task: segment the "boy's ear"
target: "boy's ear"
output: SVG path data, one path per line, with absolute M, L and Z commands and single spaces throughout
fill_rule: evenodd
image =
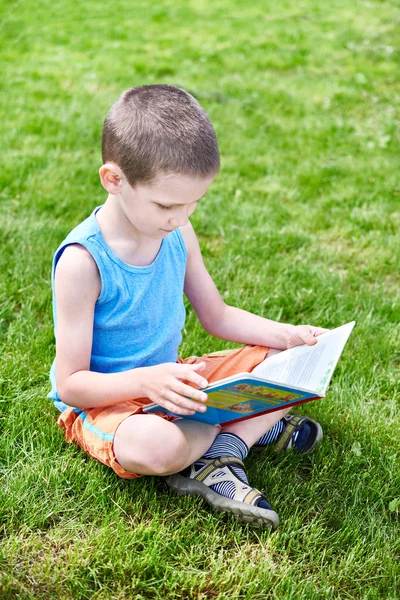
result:
M 120 168 L 116 165 L 112 163 L 106 163 L 100 167 L 99 172 L 101 183 L 108 193 L 113 195 L 117 195 L 121 192 L 122 186 L 123 173 Z

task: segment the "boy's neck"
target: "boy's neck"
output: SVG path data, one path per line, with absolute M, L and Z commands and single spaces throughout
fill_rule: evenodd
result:
M 146 266 L 152 263 L 157 255 L 161 245 L 162 240 L 154 240 L 142 234 L 135 229 L 120 209 L 116 196 L 109 195 L 106 202 L 96 214 L 96 219 L 101 232 L 106 242 L 115 253 L 126 263 L 136 266 Z

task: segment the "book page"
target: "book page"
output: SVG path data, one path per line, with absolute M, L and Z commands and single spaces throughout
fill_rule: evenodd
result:
M 312 346 L 302 345 L 285 351 L 266 359 L 252 371 L 252 375 L 256 376 L 269 381 L 292 386 L 298 386 L 316 393 L 320 395 L 324 395 L 331 379 L 334 370 L 348 338 L 355 324 L 352 322 L 328 332 L 318 337 L 317 345 Z

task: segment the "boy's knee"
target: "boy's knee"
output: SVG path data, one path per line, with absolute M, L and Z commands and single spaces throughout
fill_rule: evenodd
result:
M 159 475 L 168 475 L 178 472 L 186 467 L 190 450 L 188 442 L 184 434 L 176 427 L 177 431 L 169 439 L 162 444 L 158 442 L 152 453 L 151 465 L 154 470 L 154 474 Z
M 178 472 L 187 466 L 190 449 L 186 436 L 180 429 L 173 424 L 157 417 L 140 415 L 131 417 L 121 424 L 116 434 L 114 442 L 114 452 L 119 463 L 128 471 L 144 475 L 167 475 Z

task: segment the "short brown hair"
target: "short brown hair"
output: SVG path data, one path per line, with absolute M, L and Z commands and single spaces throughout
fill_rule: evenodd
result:
M 104 122 L 102 142 L 102 152 L 103 162 L 114 162 L 120 167 L 131 186 L 140 183 L 149 183 L 159 174 L 178 174 L 205 178 L 217 174 L 220 166 L 219 151 L 215 131 L 208 116 L 196 99 L 184 90 L 170 85 L 155 84 L 132 88 L 123 93 L 110 110 Z

